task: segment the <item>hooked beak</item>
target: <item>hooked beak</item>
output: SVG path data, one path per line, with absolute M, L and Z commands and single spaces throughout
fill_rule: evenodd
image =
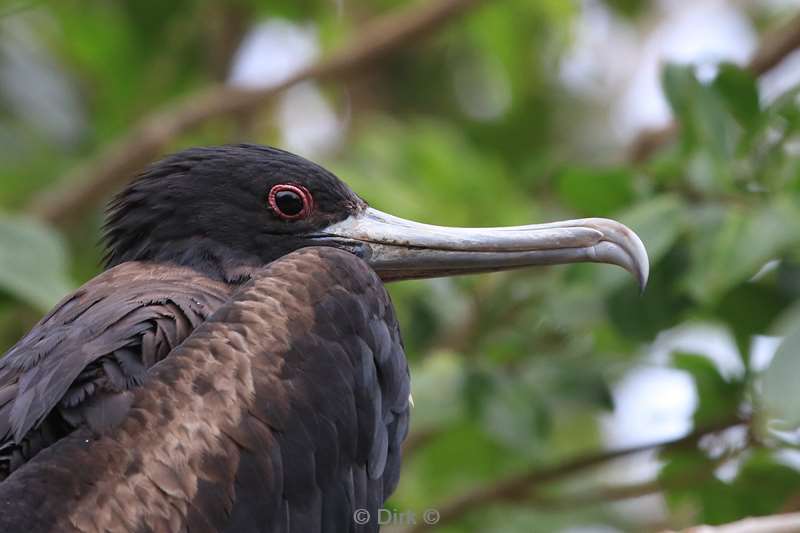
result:
M 643 290 L 648 279 L 649 265 L 646 249 L 639 237 L 625 225 L 610 219 L 594 218 L 520 226 L 493 228 L 465 228 L 445 227 L 418 223 L 393 216 L 371 208 L 367 208 L 361 212 L 324 229 L 318 237 L 335 241 L 337 245 L 351 250 L 368 262 L 384 281 L 426 278 L 504 270 L 537 265 L 548 265 L 583 262 L 613 263 L 631 272 Z

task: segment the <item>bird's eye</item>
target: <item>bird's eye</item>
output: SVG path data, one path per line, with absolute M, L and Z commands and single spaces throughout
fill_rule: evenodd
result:
M 269 194 L 269 204 L 274 213 L 279 217 L 285 220 L 295 220 L 303 218 L 309 215 L 313 208 L 313 199 L 308 190 L 301 186 L 288 184 L 280 184 L 272 187 Z

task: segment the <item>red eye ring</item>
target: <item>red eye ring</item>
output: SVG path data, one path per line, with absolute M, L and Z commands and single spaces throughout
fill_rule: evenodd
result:
M 278 217 L 284 220 L 296 220 L 306 218 L 312 211 L 314 207 L 313 197 L 309 191 L 304 187 L 299 185 L 285 184 L 279 184 L 272 187 L 269 193 L 268 198 L 269 206 Z M 296 212 L 288 212 L 284 206 L 283 210 L 279 205 L 279 200 L 278 195 L 285 192 L 290 193 L 299 199 L 303 206 Z

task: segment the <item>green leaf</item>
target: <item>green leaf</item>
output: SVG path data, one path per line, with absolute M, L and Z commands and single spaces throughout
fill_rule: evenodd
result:
M 552 420 L 547 403 L 535 389 L 518 380 L 502 379 L 500 384 L 494 387 L 493 394 L 487 397 L 482 419 L 483 425 L 489 435 L 498 442 L 510 448 L 523 452 L 528 452 L 535 448 L 535 444 L 544 441 L 552 428 Z
M 673 355 L 674 367 L 688 372 L 692 377 L 696 385 L 698 396 L 698 405 L 694 414 L 695 425 L 701 427 L 731 418 L 736 412 L 743 398 L 744 390 L 743 382 L 736 380 L 729 381 L 723 378 L 714 363 L 705 356 L 685 353 L 677 353 Z
M 570 368 L 567 364 L 556 376 L 554 385 L 558 394 L 564 397 L 566 401 L 573 403 L 578 402 L 610 411 L 614 410 L 614 398 L 608 383 L 601 374 L 597 373 L 590 365 L 584 364 L 583 367 Z
M 488 400 L 496 391 L 496 380 L 492 372 L 481 365 L 469 365 L 466 369 L 463 392 L 464 394 L 464 401 L 469 418 L 478 418 L 483 416 Z
M 736 124 L 727 111 L 721 96 L 712 89 L 701 84 L 695 75 L 693 66 L 669 64 L 665 68 L 661 78 L 666 96 L 681 127 L 681 140 L 685 151 L 692 152 L 700 148 L 713 156 L 714 161 L 721 166 L 716 174 L 719 181 L 726 178 L 724 166 L 734 154 L 738 133 L 735 128 Z
M 626 17 L 634 18 L 643 12 L 650 5 L 644 0 L 606 0 L 606 2 L 610 7 Z
M 707 227 L 702 234 L 706 239 L 695 241 L 693 267 L 687 279 L 687 285 L 692 295 L 701 302 L 712 302 L 734 286 L 752 277 L 769 261 L 778 257 L 800 240 L 800 212 L 792 200 L 779 200 L 769 205 L 754 210 L 731 208 L 724 213 L 722 221 L 714 227 Z
M 583 216 L 609 216 L 630 203 L 634 196 L 632 172 L 626 169 L 617 168 L 596 170 L 587 168 L 570 168 L 563 172 L 558 179 L 558 193 L 562 201 Z
M 714 462 L 699 449 L 674 448 L 674 449 L 665 448 L 659 455 L 664 464 L 659 473 L 659 480 L 669 489 L 665 491 L 665 498 L 669 506 L 678 514 L 703 512 L 704 499 L 708 499 L 708 495 L 718 492 L 726 487 L 721 481 L 713 477 L 715 466 Z
M 465 376 L 464 364 L 463 359 L 454 354 L 446 352 L 438 352 L 428 356 L 412 370 L 413 379 L 412 384 L 413 397 L 415 405 L 413 413 L 415 431 L 444 426 L 464 416 L 464 405 L 462 399 Z
M 687 252 L 683 246 L 677 246 L 652 269 L 648 285 L 644 293 L 640 294 L 638 287 L 631 283 L 620 285 L 618 289 L 609 296 L 607 304 L 612 323 L 621 334 L 633 340 L 650 342 L 661 332 L 677 325 L 683 320 L 684 314 L 691 304 L 690 299 L 675 288 L 686 267 Z
M 403 470 L 404 480 L 413 482 L 409 485 L 400 487 L 393 499 L 402 500 L 407 504 L 423 509 L 431 507 L 432 502 L 439 502 L 443 494 L 454 494 L 463 491 L 465 487 L 476 486 L 526 467 L 520 455 L 508 453 L 508 448 L 501 446 L 473 420 L 465 420 L 451 427 L 404 461 Z
M 649 260 L 654 264 L 661 260 L 677 240 L 686 223 L 687 210 L 685 205 L 681 199 L 674 195 L 666 194 L 637 204 L 629 210 L 621 214 L 619 219 L 633 229 L 643 241 L 647 249 Z
M 738 518 L 746 516 L 762 516 L 777 513 L 789 503 L 791 498 L 796 498 L 800 489 L 800 473 L 796 469 L 777 461 L 772 451 L 764 449 L 756 449 L 742 466 L 735 481 L 735 485 L 740 496 L 739 503 Z M 758 486 L 758 491 L 752 488 Z
M 754 128 L 758 124 L 761 115 L 758 86 L 753 75 L 748 71 L 730 63 L 720 65 L 718 74 L 711 86 L 722 98 L 730 112 L 745 129 Z
M 777 513 L 796 495 L 800 486 L 800 472 L 777 461 L 770 450 L 755 450 L 746 457 L 734 479 L 730 482 L 725 482 L 712 475 L 717 463 L 699 450 L 673 450 L 661 456 L 667 460 L 658 478 L 667 486 L 666 497 L 670 506 L 678 512 L 693 511 L 698 515 L 696 521 L 713 525 L 727 523 L 751 516 L 759 516 Z
M 794 330 L 786 336 L 778 348 L 770 365 L 763 375 L 763 398 L 764 406 L 770 415 L 792 424 L 800 424 L 800 387 L 798 387 L 798 381 L 800 374 L 800 320 L 794 324 Z
M 356 139 L 352 157 L 335 167 L 338 175 L 347 176 L 348 183 L 363 197 L 377 208 L 390 211 L 395 215 L 436 224 L 479 226 L 513 225 L 533 218 L 532 202 L 512 179 L 503 162 L 489 153 L 476 149 L 460 130 L 445 122 L 426 120 L 415 120 L 405 126 L 386 120 L 375 120 L 367 130 L 369 134 Z
M 768 334 L 773 323 L 791 303 L 791 299 L 782 291 L 775 286 L 762 283 L 747 283 L 738 286 L 724 296 L 714 310 L 714 314 L 723 320 L 729 327 L 733 335 L 745 366 L 749 366 L 749 352 L 752 336 L 762 334 Z
M 17 298 L 43 311 L 48 310 L 73 288 L 67 274 L 67 256 L 64 245 L 59 235 L 51 229 L 32 219 L 0 215 L 0 288 Z
M 699 88 L 699 84 L 695 76 L 693 67 L 684 65 L 670 64 L 666 65 L 662 73 L 662 84 L 664 92 L 674 114 L 684 131 L 686 138 L 693 144 L 692 136 L 695 130 L 695 116 L 693 106 L 693 101 Z
M 800 263 L 794 258 L 789 257 L 781 261 L 777 269 L 777 285 L 783 293 L 792 298 L 800 298 Z

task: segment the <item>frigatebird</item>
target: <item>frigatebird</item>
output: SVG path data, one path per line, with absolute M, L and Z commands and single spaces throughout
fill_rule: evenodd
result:
M 410 222 L 373 209 L 328 170 L 288 152 L 255 144 L 187 149 L 149 167 L 111 202 L 105 232 L 107 270 L 64 299 L 0 360 L 0 532 L 263 532 L 376 531 L 376 520 L 357 525 L 352 513 L 361 508 L 373 516 L 399 482 L 401 446 L 409 425 L 410 380 L 398 325 L 383 282 L 577 262 L 610 262 L 631 271 L 643 286 L 648 276 L 648 259 L 640 239 L 626 226 L 608 219 L 588 219 L 504 228 L 449 228 Z

